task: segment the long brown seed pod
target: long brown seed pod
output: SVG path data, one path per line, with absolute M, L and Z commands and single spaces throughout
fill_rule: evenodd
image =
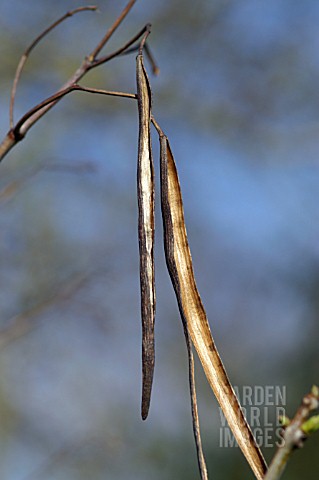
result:
M 175 161 L 167 137 L 159 130 L 160 136 L 161 180 L 161 199 L 164 235 L 164 241 L 167 266 L 176 295 L 181 316 L 188 329 L 209 383 L 219 403 L 237 442 L 258 480 L 262 480 L 267 468 L 265 461 L 248 424 L 229 380 L 213 339 L 205 311 L 196 284 L 194 276 L 191 255 L 188 242 L 185 224 L 181 191 Z
M 150 402 L 155 360 L 154 329 L 156 299 L 155 294 L 154 267 L 154 171 L 151 147 L 150 122 L 151 114 L 151 103 L 152 99 L 150 85 L 144 65 L 141 52 L 137 57 L 136 62 L 137 90 L 139 121 L 138 165 L 137 174 L 138 210 L 138 229 L 140 260 L 141 315 L 142 320 L 142 398 L 141 413 L 143 420 L 147 418 Z

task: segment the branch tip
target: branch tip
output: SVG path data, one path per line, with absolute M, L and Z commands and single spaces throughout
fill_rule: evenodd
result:
M 151 32 L 151 27 L 153 26 L 149 23 L 144 27 L 145 29 L 145 31 L 139 46 L 139 55 L 142 55 L 145 44 L 147 39 Z
M 151 65 L 153 74 L 156 76 L 158 76 L 160 72 L 160 70 L 155 60 L 153 55 L 147 42 L 146 42 L 144 46 L 144 49 L 149 61 Z
M 89 57 L 95 60 L 107 42 L 125 18 L 132 8 L 136 2 L 136 0 L 130 0 L 119 16 L 115 21 L 113 24 L 106 33 L 105 35 L 96 47 L 91 53 Z
M 10 128 L 13 129 L 14 123 L 14 115 L 13 115 L 15 99 L 17 88 L 24 66 L 31 52 L 42 39 L 49 33 L 65 20 L 70 17 L 78 13 L 85 11 L 96 11 L 98 7 L 93 5 L 83 6 L 67 12 L 62 16 L 55 21 L 39 34 L 31 43 L 24 52 L 21 57 L 17 66 L 14 78 L 10 95 L 9 120 Z

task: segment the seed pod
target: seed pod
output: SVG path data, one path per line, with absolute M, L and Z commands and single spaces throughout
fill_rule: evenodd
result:
M 151 146 L 150 124 L 151 108 L 151 91 L 146 71 L 143 62 L 143 56 L 139 54 L 136 60 L 137 94 L 138 101 L 139 123 L 138 161 L 137 176 L 138 214 L 138 230 L 140 261 L 141 316 L 142 320 L 142 399 L 141 411 L 142 418 L 146 419 L 149 409 L 153 377 L 155 358 L 154 331 L 155 311 L 156 300 L 155 295 L 154 266 L 154 171 Z
M 255 441 L 227 375 L 221 359 L 215 345 L 206 315 L 196 284 L 193 271 L 192 260 L 188 242 L 185 224 L 181 191 L 175 161 L 167 138 L 159 129 L 160 137 L 161 195 L 161 203 L 164 233 L 164 243 L 167 266 L 177 299 L 180 312 L 183 322 L 187 327 L 191 338 L 199 357 L 209 383 L 219 403 L 237 442 L 258 480 L 262 480 L 267 467 L 261 452 Z

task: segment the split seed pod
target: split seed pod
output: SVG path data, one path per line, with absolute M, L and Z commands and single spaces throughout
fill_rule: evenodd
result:
M 141 410 L 142 418 L 146 419 L 149 409 L 153 377 L 155 358 L 154 331 L 155 311 L 156 300 L 155 295 L 154 264 L 154 171 L 151 146 L 150 124 L 151 110 L 151 91 L 149 82 L 143 62 L 142 54 L 138 54 L 136 61 L 137 92 L 139 119 L 138 163 L 137 174 L 138 212 L 138 230 L 140 261 L 141 314 L 142 318 L 142 400 Z
M 265 461 L 246 420 L 228 377 L 214 342 L 206 315 L 196 284 L 193 271 L 192 260 L 188 242 L 185 224 L 181 191 L 175 161 L 167 137 L 160 130 L 161 200 L 164 234 L 164 241 L 166 261 L 171 280 L 175 291 L 181 316 L 184 324 L 186 323 L 190 336 L 198 355 L 209 383 L 218 401 L 236 440 L 258 480 L 262 480 L 267 468 Z

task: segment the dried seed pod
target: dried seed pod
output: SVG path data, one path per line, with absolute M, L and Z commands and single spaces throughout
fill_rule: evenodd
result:
M 175 161 L 167 138 L 156 125 L 160 135 L 161 193 L 161 200 L 164 234 L 164 241 L 167 266 L 176 295 L 181 316 L 184 324 L 186 324 L 191 338 L 199 357 L 209 383 L 219 403 L 237 442 L 258 480 L 262 480 L 267 468 L 265 461 L 248 424 L 229 380 L 213 339 L 203 305 L 197 288 L 193 271 L 192 260 L 188 242 L 185 224 L 181 191 Z
M 151 145 L 150 125 L 151 109 L 151 91 L 149 82 L 143 62 L 142 54 L 138 54 L 136 61 L 137 93 L 139 117 L 139 132 L 138 155 L 137 182 L 138 206 L 138 229 L 140 260 L 141 315 L 142 319 L 142 400 L 141 410 L 142 418 L 146 419 L 149 409 L 153 377 L 155 358 L 154 333 L 155 309 L 156 300 L 155 295 L 154 266 L 154 173 Z

